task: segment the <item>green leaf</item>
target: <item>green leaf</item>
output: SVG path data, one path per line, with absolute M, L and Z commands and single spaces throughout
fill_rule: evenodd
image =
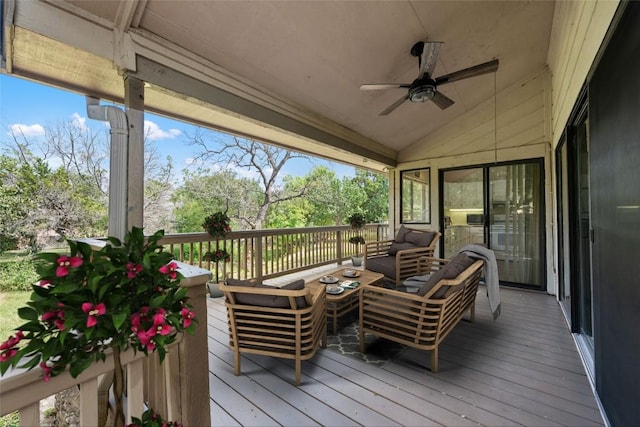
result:
M 107 239 L 112 245 L 113 246 L 118 247 L 122 245 L 121 241 L 115 237 L 111 236 L 110 235 Z
M 173 299 L 174 301 L 178 301 L 182 300 L 186 297 L 188 290 L 187 288 L 181 288 L 174 294 Z
M 126 320 L 127 318 L 127 313 L 125 312 L 122 312 L 114 314 L 113 315 L 112 317 L 114 325 L 117 330 L 121 330 L 120 329 Z
M 87 282 L 87 286 L 91 292 L 95 294 L 98 288 L 100 280 L 105 276 L 102 275 L 93 275 L 95 276 L 91 276 Z M 102 296 L 98 297 L 101 298 L 101 297 Z
M 151 299 L 150 306 L 151 309 L 154 309 L 158 307 L 165 301 L 166 297 L 165 295 L 161 295 Z
M 68 281 L 57 285 L 49 291 L 52 292 L 50 293 L 57 294 L 70 293 L 75 291 L 79 289 L 80 287 L 79 283 L 75 281 Z
M 89 367 L 92 362 L 92 358 L 90 357 L 83 357 L 85 358 L 80 358 L 76 359 L 75 363 L 71 363 L 70 366 L 70 374 L 71 374 L 73 378 L 75 378 L 81 373 Z
M 39 258 L 50 262 L 55 263 L 57 259 L 62 255 L 58 253 L 40 253 L 36 255 Z
M 33 358 L 26 362 L 21 365 L 18 366 L 19 368 L 32 369 L 38 365 L 41 359 L 40 355 L 39 354 L 35 354 Z
M 37 322 L 31 321 L 33 322 L 26 323 L 20 326 L 19 329 L 25 332 L 40 332 L 45 330 L 44 326 L 38 322 Z
M 38 321 L 38 312 L 32 308 L 30 307 L 22 307 L 18 309 L 18 313 L 19 317 L 25 320 L 34 321 Z

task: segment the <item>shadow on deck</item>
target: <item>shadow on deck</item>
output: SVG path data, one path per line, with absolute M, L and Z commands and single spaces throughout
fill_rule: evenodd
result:
M 575 426 L 603 425 L 603 421 L 579 356 L 555 298 L 546 294 L 505 288 L 501 289 L 502 313 L 495 323 L 491 317 L 483 286 L 476 300 L 476 322 L 460 322 L 440 348 L 440 369 L 435 375 L 428 370 L 428 353 L 406 348 L 396 351 L 385 363 L 367 363 L 328 349 L 320 349 L 313 360 L 303 362 L 302 386 L 294 387 L 294 371 L 292 362 L 268 357 L 252 356 L 242 358 L 242 376 L 233 376 L 233 356 L 228 347 L 228 332 L 224 298 L 208 299 L 209 365 L 212 426 L 248 425 L 332 426 L 433 425 L 461 426 L 482 425 Z M 392 344 L 382 340 L 374 345 L 383 347 Z

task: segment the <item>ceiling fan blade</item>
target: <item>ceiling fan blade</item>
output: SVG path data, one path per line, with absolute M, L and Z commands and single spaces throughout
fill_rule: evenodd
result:
M 443 42 L 425 42 L 424 45 L 423 51 L 420 57 L 420 64 L 419 77 L 423 77 L 425 74 L 431 77 L 436 66 L 440 48 Z
M 381 116 L 385 116 L 389 114 L 397 108 L 408 99 L 409 96 L 408 93 L 395 102 L 388 107 L 379 114 Z
M 436 91 L 434 96 L 431 100 L 431 101 L 443 110 L 449 107 L 454 104 L 454 101 L 445 95 L 438 91 Z
M 360 90 L 382 90 L 389 89 L 404 88 L 408 88 L 412 85 L 410 84 L 403 84 L 390 83 L 386 84 L 364 84 L 360 86 Z
M 435 81 L 436 85 L 440 85 L 454 82 L 460 80 L 476 76 L 493 72 L 498 69 L 499 61 L 500 60 L 496 59 L 491 61 L 471 67 L 454 72 L 449 74 L 438 77 Z

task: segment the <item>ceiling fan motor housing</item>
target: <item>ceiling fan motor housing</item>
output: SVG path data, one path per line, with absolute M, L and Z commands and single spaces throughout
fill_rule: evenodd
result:
M 409 90 L 409 100 L 416 103 L 419 102 L 425 102 L 430 100 L 434 97 L 436 92 L 436 88 L 435 84 L 427 83 L 421 83 L 413 86 Z

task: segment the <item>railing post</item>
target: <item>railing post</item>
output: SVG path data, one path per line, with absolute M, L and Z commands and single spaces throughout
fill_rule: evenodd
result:
M 342 252 L 343 245 L 342 240 L 343 242 L 343 234 L 342 230 L 337 230 L 336 237 L 336 242 L 337 246 L 336 251 L 337 264 L 342 266 L 343 250 Z
M 256 241 L 256 248 L 255 252 L 254 257 L 256 264 L 256 277 L 259 283 L 262 281 L 263 273 L 263 246 L 262 237 L 263 236 L 259 235 L 255 237 Z
M 184 426 L 202 426 L 211 425 L 209 405 L 210 397 L 208 374 L 209 367 L 208 360 L 207 305 L 206 301 L 207 293 L 205 285 L 212 275 L 210 271 L 179 262 L 179 270 L 184 276 L 179 286 L 187 288 L 187 295 L 198 322 L 193 335 L 185 333 L 177 347 L 170 350 L 162 366 L 157 363 L 149 363 L 148 376 L 154 378 L 156 392 L 162 393 L 164 390 L 165 395 L 149 395 L 150 407 L 159 409 L 166 406 L 164 417 L 171 416 L 170 420 L 179 420 Z

